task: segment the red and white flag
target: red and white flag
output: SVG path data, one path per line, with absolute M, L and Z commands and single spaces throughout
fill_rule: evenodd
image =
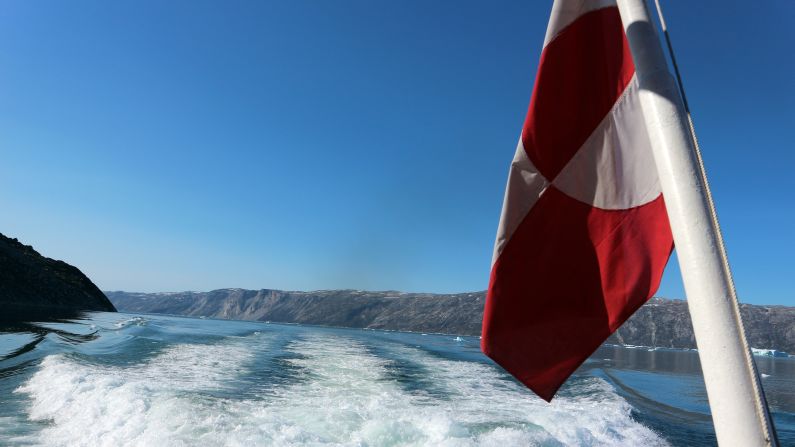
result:
M 496 240 L 483 323 L 482 351 L 548 402 L 563 383 L 598 346 L 656 292 L 674 243 L 640 106 L 635 68 L 615 1 L 581 0 L 556 0 L 553 7 L 530 105 L 516 153 L 510 168 L 504 203 Z

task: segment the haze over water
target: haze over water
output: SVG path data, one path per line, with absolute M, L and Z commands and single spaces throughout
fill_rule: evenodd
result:
M 659 445 L 707 445 L 715 443 L 696 352 L 601 347 L 564 387 L 550 405 L 538 399 L 480 353 L 478 338 L 198 319 L 150 315 L 92 313 L 77 321 L 8 326 L 0 334 L 0 445 L 89 445 L 316 446 L 321 445 L 362 446 Z M 795 445 L 795 359 L 756 358 L 783 445 Z

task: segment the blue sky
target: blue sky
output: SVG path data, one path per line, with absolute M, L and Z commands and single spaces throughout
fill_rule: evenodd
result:
M 482 290 L 487 286 L 490 259 L 507 172 L 529 100 L 549 12 L 547 2 L 507 1 L 289 1 L 3 2 L 0 19 L 0 232 L 34 245 L 41 253 L 76 264 L 104 290 L 156 291 L 203 290 L 226 287 L 299 289 L 350 288 L 443 292 Z M 779 0 L 754 9 L 735 2 L 668 2 L 666 9 L 742 302 L 795 305 L 795 235 L 795 183 L 792 135 L 795 125 L 794 3 Z M 675 259 L 666 273 L 660 296 L 684 296 Z

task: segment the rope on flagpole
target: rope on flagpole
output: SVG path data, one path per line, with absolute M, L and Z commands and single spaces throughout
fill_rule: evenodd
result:
M 686 115 L 690 136 L 692 140 L 695 155 L 710 214 L 717 238 L 719 251 L 724 269 L 729 281 L 729 288 L 734 310 L 734 317 L 742 335 L 742 341 L 745 348 L 746 363 L 752 372 L 755 378 L 754 394 L 758 411 L 757 413 L 769 439 L 773 440 L 773 445 L 779 445 L 777 434 L 769 413 L 765 396 L 759 380 L 759 376 L 746 335 L 740 312 L 739 302 L 716 210 L 706 174 L 706 171 L 688 103 L 679 69 L 677 64 L 668 30 L 661 7 L 660 0 L 654 0 L 660 22 L 676 78 Z

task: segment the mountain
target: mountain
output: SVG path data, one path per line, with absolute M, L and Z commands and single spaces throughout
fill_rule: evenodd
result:
M 686 301 L 653 298 L 638 310 L 611 338 L 614 343 L 634 345 L 680 348 L 696 348 L 695 339 L 692 328 L 692 324 Z M 775 349 L 795 354 L 795 307 L 739 304 L 747 339 L 750 345 L 757 348 Z
M 209 292 L 153 293 L 106 292 L 111 301 L 122 311 L 211 317 L 217 318 L 297 323 L 360 328 L 368 328 L 470 335 L 480 335 L 485 292 L 454 294 L 403 293 L 390 291 L 376 292 L 353 290 L 332 290 L 308 292 L 269 290 L 222 289 Z M 695 348 L 695 340 L 686 301 L 653 298 L 625 323 L 608 341 L 617 344 L 679 348 Z M 742 303 L 741 308 L 748 338 L 751 346 L 795 353 L 795 307 L 750 305 Z
M 90 310 L 103 311 L 115 311 L 114 306 L 102 292 L 77 268 L 62 261 L 50 259 L 41 255 L 30 246 L 24 245 L 17 240 L 0 234 L 0 310 L 0 320 L 24 320 L 73 316 L 77 312 Z
M 334 290 L 305 292 L 270 290 L 221 289 L 209 292 L 159 293 L 150 294 L 119 292 L 105 292 L 111 300 L 121 311 L 155 313 L 233 319 L 299 323 L 346 327 L 388 329 L 407 331 L 448 333 L 455 334 L 479 334 L 484 300 L 483 292 L 445 295 L 391 292 L 372 292 L 352 290 Z

